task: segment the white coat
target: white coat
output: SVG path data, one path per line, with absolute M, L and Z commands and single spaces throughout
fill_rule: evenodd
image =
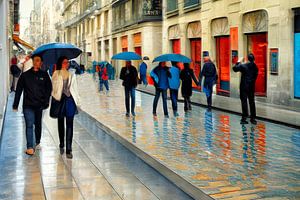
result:
M 52 80 L 52 97 L 56 99 L 58 101 L 60 101 L 62 96 L 63 90 L 63 78 L 61 72 L 61 70 L 57 70 L 53 73 Z M 70 75 L 69 76 L 69 83 L 67 84 L 70 84 L 70 92 L 75 102 L 76 106 L 80 106 L 80 98 L 78 90 L 76 75 L 76 74 L 71 71 L 69 71 Z

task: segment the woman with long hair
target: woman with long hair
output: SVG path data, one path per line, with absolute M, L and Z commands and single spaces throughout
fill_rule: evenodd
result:
M 76 76 L 75 73 L 68 71 L 69 66 L 69 62 L 67 57 L 63 56 L 58 59 L 56 66 L 56 70 L 53 74 L 52 79 L 52 84 L 53 88 L 52 92 L 52 96 L 56 101 L 60 101 L 62 106 L 61 114 L 58 117 L 58 127 L 59 139 L 60 143 L 59 145 L 60 149 L 60 153 L 63 154 L 64 152 L 64 140 L 65 134 L 66 136 L 66 157 L 71 159 L 73 158 L 72 151 L 73 126 L 74 117 L 77 112 L 77 106 L 79 106 L 79 96 L 77 86 Z M 65 133 L 65 129 L 64 122 L 66 118 L 66 134 Z

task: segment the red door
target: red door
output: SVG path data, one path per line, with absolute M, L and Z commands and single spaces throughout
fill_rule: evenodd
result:
M 253 53 L 255 57 L 255 62 L 259 70 L 257 80 L 256 79 L 255 94 L 258 96 L 266 96 L 266 73 L 267 67 L 266 69 L 267 63 L 267 45 L 268 47 L 267 38 L 267 33 L 260 33 L 262 34 L 258 34 L 248 35 L 248 53 Z
M 180 39 L 176 39 L 172 40 L 172 51 L 173 53 L 180 54 L 181 52 L 181 48 Z M 182 63 L 178 63 L 178 67 L 181 69 L 183 69 L 183 65 Z
M 192 39 L 190 40 L 191 50 L 191 60 L 192 58 L 191 68 L 193 69 L 196 76 L 197 78 L 200 74 L 201 70 L 201 39 Z M 201 87 L 197 87 L 193 81 L 193 87 L 196 88 L 201 89 Z
M 217 94 L 227 96 L 231 95 L 230 94 L 230 38 L 227 36 L 223 36 L 221 37 L 216 37 L 216 59 L 218 71 L 218 75 L 219 79 L 217 85 Z
M 135 47 L 134 50 L 135 48 L 135 53 L 136 53 L 141 56 L 142 55 L 142 51 L 141 47 Z

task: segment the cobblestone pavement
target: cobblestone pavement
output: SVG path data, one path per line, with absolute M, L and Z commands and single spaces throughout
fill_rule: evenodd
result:
M 110 81 L 111 90 L 108 95 L 103 93 L 97 93 L 97 87 L 90 74 L 86 74 L 79 77 L 80 93 L 82 100 L 82 110 L 86 112 L 109 128 L 147 153 L 212 197 L 218 199 L 300 199 L 300 130 L 260 120 L 256 126 L 250 125 L 243 126 L 239 124 L 240 117 L 236 115 L 214 110 L 210 112 L 204 108 L 194 106 L 192 111 L 185 114 L 181 102 L 179 106 L 180 116 L 167 118 L 163 117 L 161 101 L 158 107 L 158 118 L 152 118 L 152 106 L 153 96 L 137 92 L 136 96 L 137 102 L 136 117 L 125 117 L 124 92 L 120 82 Z M 171 108 L 170 101 L 168 101 L 169 110 L 171 115 Z

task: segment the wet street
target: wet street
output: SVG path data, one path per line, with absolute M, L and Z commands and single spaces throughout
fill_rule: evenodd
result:
M 110 82 L 111 90 L 109 94 L 98 93 L 96 84 L 90 75 L 85 74 L 78 78 L 83 111 L 77 116 L 74 131 L 73 152 L 74 156 L 73 160 L 68 160 L 59 154 L 56 122 L 45 111 L 42 141 L 42 147 L 33 158 L 24 154 L 25 146 L 25 138 L 22 112 L 14 113 L 10 110 L 12 95 L 10 97 L 1 140 L 0 163 L 0 199 L 156 199 L 192 199 L 156 171 L 144 162 L 145 156 L 141 159 L 131 152 L 134 146 L 170 170 L 168 175 L 171 180 L 175 173 L 180 177 L 175 184 L 180 186 L 183 180 L 189 183 L 194 187 L 215 199 L 300 199 L 300 130 L 260 120 L 256 126 L 250 125 L 243 126 L 239 124 L 240 117 L 236 115 L 214 110 L 211 112 L 201 107 L 193 106 L 192 112 L 184 114 L 182 103 L 179 103 L 179 117 L 172 116 L 170 100 L 168 103 L 170 118 L 164 118 L 162 111 L 161 99 L 158 108 L 158 118 L 152 118 L 152 106 L 153 96 L 138 92 L 136 96 L 137 102 L 136 117 L 125 117 L 125 110 L 123 89 L 119 82 Z M 121 144 L 111 137 L 111 133 L 117 134 L 122 140 L 127 141 Z M 110 133 L 104 132 L 101 128 L 105 127 Z M 127 144 L 132 145 L 129 150 Z
M 161 102 L 158 107 L 158 118 L 152 118 L 152 108 L 153 96 L 137 92 L 137 109 L 135 118 L 125 118 L 124 94 L 120 83 L 113 83 L 112 89 L 108 97 L 104 94 L 92 96 L 90 90 L 96 90 L 95 85 L 91 85 L 88 77 L 83 76 L 81 80 L 81 92 L 84 104 L 81 108 L 102 123 L 153 157 L 212 197 L 218 199 L 226 198 L 251 199 L 269 198 L 274 199 L 295 199 L 300 198 L 300 130 L 260 120 L 256 126 L 250 124 L 245 126 L 239 124 L 240 116 L 219 111 L 208 112 L 205 108 L 194 106 L 193 111 L 185 114 L 183 110 L 183 103 L 178 104 L 180 116 L 176 118 L 172 116 L 170 100 L 168 103 L 170 118 L 163 117 Z

